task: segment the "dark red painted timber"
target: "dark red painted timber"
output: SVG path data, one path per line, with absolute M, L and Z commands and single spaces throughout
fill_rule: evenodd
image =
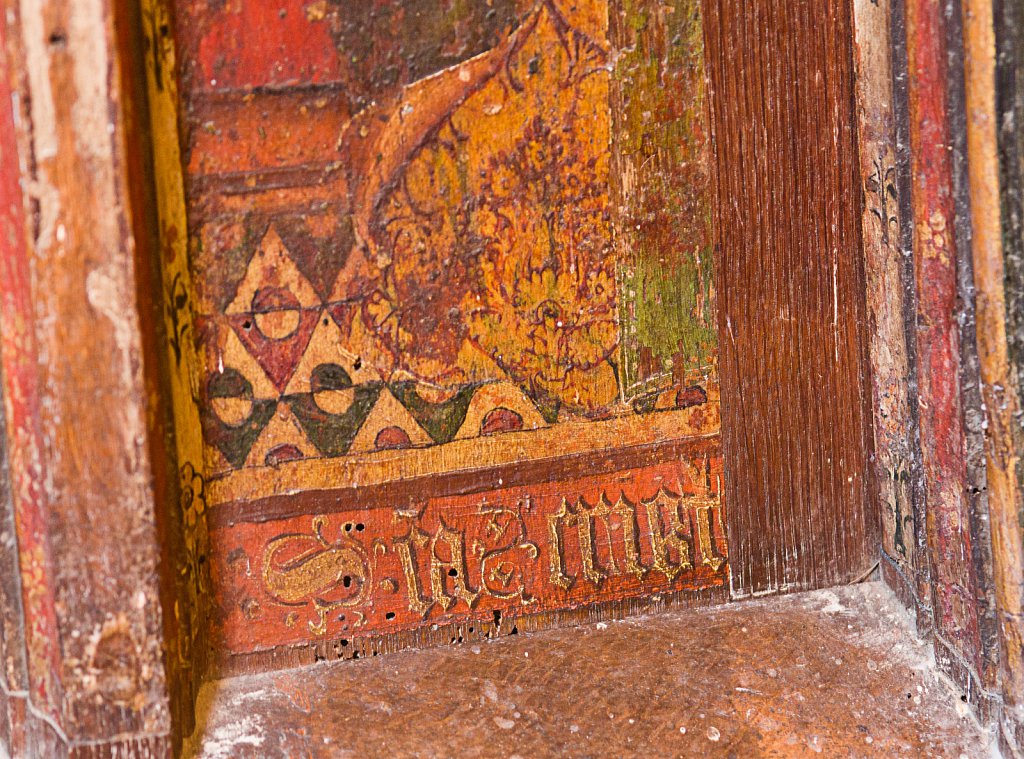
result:
M 961 376 L 962 347 L 957 315 L 960 307 L 957 280 L 958 254 L 955 236 L 954 166 L 952 161 L 947 31 L 942 5 L 928 0 L 906 0 L 910 138 L 915 267 L 918 298 L 917 360 L 920 380 L 919 403 L 925 490 L 926 523 L 932 564 L 933 596 L 937 649 L 951 648 L 958 661 L 949 660 L 947 666 L 961 682 L 973 680 L 977 685 L 984 666 L 978 602 L 979 583 L 972 556 L 971 510 L 967 495 L 967 457 Z
M 5 404 L 10 483 L 21 569 L 27 655 L 27 697 L 36 711 L 59 723 L 62 697 L 60 677 L 61 663 L 47 527 L 48 509 L 43 486 L 45 477 L 42 436 L 39 419 L 38 357 L 33 326 L 34 322 L 24 207 L 20 178 L 14 107 L 11 85 L 15 71 L 8 54 L 6 17 L 0 14 L 0 322 L 4 336 L 0 343 L 0 361 L 4 368 L 3 400 Z

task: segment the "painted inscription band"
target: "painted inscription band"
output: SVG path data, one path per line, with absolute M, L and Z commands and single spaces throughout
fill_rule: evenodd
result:
M 429 497 L 402 504 L 281 520 L 226 525 L 213 537 L 212 576 L 218 605 L 217 630 L 223 646 L 232 653 L 246 653 L 318 639 L 355 638 L 398 633 L 435 625 L 492 619 L 496 610 L 507 616 L 570 609 L 593 603 L 724 586 L 726 576 L 726 545 L 721 496 L 722 464 L 718 455 L 692 460 L 678 460 L 601 475 L 542 484 L 506 487 L 460 496 Z

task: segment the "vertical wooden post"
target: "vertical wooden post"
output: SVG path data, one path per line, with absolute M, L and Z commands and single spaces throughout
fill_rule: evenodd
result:
M 1022 435 L 1019 418 L 1021 412 L 1018 379 L 1012 367 L 1007 332 L 1007 278 L 1002 240 L 1003 233 L 996 96 L 996 23 L 992 0 L 963 0 L 963 22 L 966 108 L 974 274 L 977 291 L 977 331 L 981 373 L 988 426 L 986 452 L 989 509 L 993 548 L 993 567 L 1000 629 L 1002 694 L 1004 713 L 1004 735 L 1018 751 L 1019 732 L 1024 724 L 1024 620 L 1024 538 L 1019 517 L 1023 508 L 1019 476 Z M 1004 28 L 1003 34 L 1020 34 L 1012 28 Z
M 27 684 L 14 695 L 25 703 L 20 725 L 10 725 L 10 733 L 23 732 L 18 748 L 27 756 L 97 755 L 106 752 L 167 756 L 171 747 L 161 587 L 153 438 L 155 399 L 147 372 L 152 368 L 143 326 L 147 305 L 138 295 L 150 252 L 139 221 L 143 199 L 130 181 L 138 156 L 131 148 L 133 121 L 123 67 L 111 5 L 97 0 L 4 1 L 0 6 L 3 47 L 0 90 L 0 355 L 3 364 L 7 446 L 24 604 Z
M 988 537 L 982 516 L 984 483 L 976 485 L 977 473 L 970 444 L 981 439 L 981 432 L 967 424 L 967 412 L 973 409 L 971 390 L 973 332 L 963 333 L 960 321 L 973 319 L 971 298 L 963 283 L 970 278 L 971 262 L 962 246 L 970 244 L 969 227 L 965 226 L 966 199 L 958 196 L 958 165 L 954 161 L 958 127 L 952 117 L 960 112 L 956 102 L 959 64 L 950 62 L 950 43 L 956 28 L 945 15 L 942 4 L 928 0 L 905 0 L 913 218 L 913 249 L 918 300 L 916 337 L 922 457 L 925 480 L 925 514 L 932 573 L 936 655 L 942 668 L 962 687 L 969 701 L 984 712 L 990 707 L 996 667 L 986 562 Z
M 877 514 L 867 497 L 868 458 L 871 447 L 861 244 L 861 199 L 854 105 L 852 9 L 850 3 L 770 0 L 723 0 L 705 3 L 705 45 L 713 92 L 711 100 L 717 169 L 716 230 L 720 319 L 724 449 L 726 461 L 733 587 L 735 595 L 798 589 L 850 581 L 874 564 L 879 527 Z
M 63 742 L 63 695 L 52 561 L 47 529 L 50 516 L 44 486 L 47 478 L 43 434 L 40 421 L 40 394 L 39 361 L 34 321 L 26 215 L 21 181 L 26 162 L 19 154 L 19 137 L 16 128 L 15 91 L 27 83 L 16 75 L 20 47 L 10 28 L 7 13 L 0 15 L 0 222 L 0 355 L 5 381 L 2 386 L 6 423 L 4 431 L 10 489 L 10 518 L 16 534 L 16 546 L 9 549 L 20 570 L 20 604 L 11 600 L 7 613 L 18 617 L 22 636 L 5 642 L 5 658 L 16 657 L 23 662 L 16 682 L 9 682 L 10 744 L 25 751 L 51 751 Z M 16 646 L 25 646 L 23 655 L 15 651 Z

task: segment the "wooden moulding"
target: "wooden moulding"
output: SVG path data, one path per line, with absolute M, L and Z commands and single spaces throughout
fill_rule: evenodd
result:
M 916 566 L 913 578 L 908 582 L 903 573 L 888 560 L 882 562 L 883 576 L 889 575 L 890 583 L 915 611 L 918 633 L 927 638 L 935 628 L 932 601 L 931 560 L 928 544 L 920 417 L 921 410 L 918 395 L 917 320 L 918 313 L 916 275 L 913 252 L 915 227 L 913 221 L 909 103 L 909 75 L 906 40 L 906 13 L 905 0 L 890 0 L 890 39 L 896 170 L 896 186 L 900 225 L 900 247 L 903 257 L 903 295 L 908 369 L 907 380 L 912 401 L 909 410 L 913 422 L 908 430 L 913 458 L 911 477 Z
M 893 9 L 889 0 L 857 0 L 854 4 L 856 43 L 855 53 L 858 112 L 858 143 L 864 200 L 862 221 L 871 377 L 874 445 L 874 473 L 872 495 L 882 516 L 882 550 L 883 574 L 916 613 L 918 630 L 924 635 L 931 627 L 927 551 L 923 549 L 925 537 L 917 516 L 923 507 L 920 468 L 920 439 L 916 398 L 916 348 L 913 329 L 914 298 L 912 258 L 904 253 L 904 231 L 912 229 L 907 214 L 896 147 L 891 30 Z
M 192 733 L 195 726 L 194 704 L 197 691 L 209 671 L 207 623 L 211 596 L 205 559 L 208 549 L 205 527 L 203 479 L 193 463 L 201 460 L 201 445 L 195 388 L 199 383 L 189 370 L 196 365 L 192 312 L 187 301 L 191 274 L 187 265 L 187 239 L 184 203 L 183 168 L 178 139 L 178 68 L 173 40 L 175 23 L 170 3 L 159 0 L 143 0 L 134 6 L 138 15 L 125 24 L 127 34 L 143 41 L 143 49 L 133 58 L 144 75 L 132 81 L 144 90 L 137 102 L 144 103 L 148 154 L 152 166 L 147 211 L 155 215 L 150 224 L 154 231 L 153 253 L 150 257 L 150 294 L 158 313 L 154 316 L 151 331 L 161 344 L 153 350 L 153 363 L 159 369 L 160 394 L 170 448 L 154 459 L 172 468 L 164 475 L 161 539 L 166 558 L 165 582 L 169 577 L 168 597 L 173 599 L 166 617 L 169 680 L 175 741 Z
M 145 226 L 144 151 L 136 149 L 140 114 L 134 107 L 128 40 L 115 35 L 133 27 L 127 4 L 71 1 L 42 3 L 5 1 L 0 8 L 0 201 L 0 359 L 2 363 L 11 510 L 17 535 L 25 626 L 25 669 L 20 683 L 8 682 L 12 717 L 9 729 L 16 756 L 168 755 L 171 749 L 162 603 L 168 599 L 160 580 L 159 491 L 163 440 L 156 413 L 160 393 L 151 375 L 155 368 L 147 271 L 152 255 Z M 15 635 L 5 645 L 19 645 Z
M 997 20 L 992 0 L 963 0 L 963 24 L 966 108 L 974 273 L 977 292 L 977 335 L 988 428 L 986 452 L 995 588 L 999 617 L 1003 714 L 1003 737 L 1009 752 L 1020 753 L 1024 718 L 1024 624 L 1022 597 L 1024 590 L 1024 538 L 1019 517 L 1023 510 L 1019 464 L 1024 442 L 1019 421 L 1021 410 L 1018 368 L 1013 361 L 1009 333 L 1018 328 L 1006 307 L 1017 295 L 1020 283 L 1012 278 L 1021 242 L 1011 234 L 1019 219 L 1020 165 L 1012 163 L 1020 138 L 1016 133 L 1019 110 L 1018 75 L 1020 4 L 1005 3 Z M 1001 77 L 997 87 L 997 27 L 1002 47 Z
M 940 666 L 955 679 L 973 705 L 986 715 L 991 707 L 998 666 L 992 584 L 989 576 L 991 557 L 985 514 L 985 471 L 979 457 L 983 434 L 980 420 L 971 276 L 969 207 L 963 160 L 963 80 L 959 76 L 959 19 L 947 19 L 938 3 L 908 0 L 905 5 L 911 186 L 914 266 L 918 302 L 916 336 L 922 458 L 925 482 L 924 505 L 931 573 L 936 653 Z
M 957 318 L 960 335 L 960 376 L 965 444 L 966 490 L 971 532 L 970 558 L 975 567 L 977 584 L 976 609 L 981 646 L 981 657 L 979 705 L 981 714 L 993 714 L 999 703 L 998 691 L 1000 658 L 996 592 L 993 570 L 993 549 L 988 508 L 988 472 L 986 458 L 987 433 L 980 358 L 974 265 L 970 163 L 968 146 L 963 13 L 959 1 L 948 10 L 947 41 L 947 57 L 952 74 L 948 83 L 951 142 L 953 165 L 953 193 L 956 209 L 954 233 L 957 256 L 957 284 L 960 309 Z
M 1007 347 L 1011 373 L 1016 381 L 1018 414 L 1012 418 L 1007 414 L 1001 423 L 1009 426 L 1015 450 L 1012 461 L 1016 483 L 1016 503 L 1004 500 L 993 513 L 993 533 L 999 532 L 995 561 L 997 593 L 1007 596 L 1000 603 L 1003 650 L 1004 706 L 1003 732 L 1007 753 L 1024 750 L 1024 717 L 1021 713 L 1022 679 L 1020 649 L 1024 620 L 1019 614 L 1021 594 L 1024 590 L 1019 551 L 1021 543 L 1019 528 L 1024 510 L 1020 501 L 1024 482 L 1024 438 L 1020 415 L 1020 390 L 1024 381 L 1024 131 L 1021 127 L 1024 110 L 1024 8 L 1017 2 L 993 3 L 996 53 L 995 82 L 995 124 L 998 137 L 1003 274 Z

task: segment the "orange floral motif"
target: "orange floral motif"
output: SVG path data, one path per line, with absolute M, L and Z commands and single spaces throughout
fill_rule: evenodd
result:
M 576 13 L 577 28 L 553 3 L 542 3 L 524 23 L 509 48 L 491 52 L 507 59 L 474 93 L 451 110 L 422 149 L 415 153 L 380 202 L 372 228 L 375 258 L 383 273 L 383 283 L 369 310 L 372 328 L 416 379 L 444 384 L 509 376 L 546 407 L 586 413 L 615 401 L 617 389 L 613 365 L 618 344 L 616 292 L 609 198 L 609 133 L 606 21 L 601 13 Z M 465 349 L 466 343 L 492 361 L 491 377 L 481 377 Z
M 338 92 L 317 99 L 305 131 L 285 140 L 305 158 L 301 171 L 287 173 L 296 190 L 269 191 L 253 174 L 201 228 L 193 251 L 195 294 L 185 280 L 168 289 L 168 302 L 198 318 L 180 321 L 174 351 L 192 339 L 204 354 L 206 377 L 195 377 L 209 472 L 288 466 L 305 459 L 387 453 L 396 460 L 419 460 L 410 450 L 509 433 L 531 433 L 530 446 L 563 445 L 550 426 L 587 420 L 595 437 L 633 414 L 686 410 L 677 430 L 718 430 L 717 349 L 707 190 L 707 161 L 699 4 L 692 0 L 652 0 L 623 6 L 603 0 L 494 0 L 494 17 L 471 4 L 448 15 L 481 22 L 461 30 L 446 29 L 447 11 L 429 19 L 434 33 L 464 40 L 441 55 L 426 43 L 412 56 L 411 28 L 364 9 L 352 12 L 378 35 L 358 49 L 346 46 L 346 72 Z M 661 420 L 615 427 L 642 437 Z M 406 7 L 398 0 L 372 0 L 373 8 Z

